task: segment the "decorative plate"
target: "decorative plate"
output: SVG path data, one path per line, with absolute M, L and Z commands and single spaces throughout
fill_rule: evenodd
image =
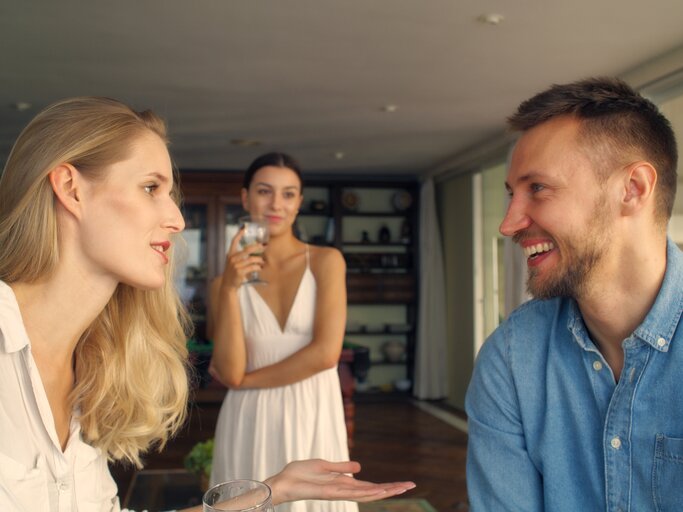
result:
M 392 203 L 395 210 L 401 212 L 405 211 L 409 209 L 413 202 L 413 198 L 411 194 L 407 191 L 403 190 L 395 193 L 392 198 Z
M 344 208 L 349 211 L 357 211 L 359 204 L 359 198 L 354 192 L 350 191 L 345 191 L 342 195 L 341 201 Z

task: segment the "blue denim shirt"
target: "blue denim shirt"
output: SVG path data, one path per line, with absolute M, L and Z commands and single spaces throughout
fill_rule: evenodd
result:
M 474 512 L 524 511 L 572 512 L 603 511 L 614 512 L 683 511 L 683 327 L 680 320 L 683 308 L 683 254 L 669 239 L 665 277 L 655 303 L 640 326 L 622 343 L 625 359 L 619 383 L 589 336 L 576 302 L 570 299 L 533 300 L 520 307 L 494 332 L 481 349 L 466 398 L 466 407 L 469 418 L 469 439 L 467 469 L 469 498 Z

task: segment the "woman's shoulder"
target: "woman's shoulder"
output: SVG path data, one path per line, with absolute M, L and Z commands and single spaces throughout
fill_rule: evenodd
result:
M 325 275 L 330 272 L 345 272 L 345 261 L 341 252 L 337 249 L 333 247 L 327 247 L 311 245 L 308 245 L 311 269 L 315 276 L 321 275 Z

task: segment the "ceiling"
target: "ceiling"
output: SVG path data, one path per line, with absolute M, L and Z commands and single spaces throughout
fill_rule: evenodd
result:
M 57 99 L 78 95 L 106 95 L 122 100 L 139 109 L 152 108 L 170 123 L 171 152 L 180 169 L 244 169 L 257 154 L 274 149 L 288 151 L 300 160 L 307 173 L 422 174 L 432 172 L 480 143 L 498 137 L 504 130 L 504 120 L 520 101 L 551 84 L 594 75 L 620 75 L 683 44 L 683 3 L 679 0 L 573 0 L 241 0 L 118 0 L 114 2 L 27 0 L 1 3 L 0 21 L 0 161 L 4 161 L 18 132 L 38 110 Z M 505 17 L 498 25 L 476 21 L 481 14 L 496 13 Z M 239 146 L 230 142 L 236 139 L 261 141 L 259 146 Z M 21 102 L 32 105 L 24 111 L 15 107 Z

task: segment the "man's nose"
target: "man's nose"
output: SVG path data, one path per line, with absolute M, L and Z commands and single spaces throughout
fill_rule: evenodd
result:
M 526 212 L 526 211 L 523 201 L 514 198 L 511 198 L 507 209 L 506 214 L 499 227 L 500 233 L 505 236 L 513 236 L 520 231 L 528 228 L 531 224 L 531 220 Z

